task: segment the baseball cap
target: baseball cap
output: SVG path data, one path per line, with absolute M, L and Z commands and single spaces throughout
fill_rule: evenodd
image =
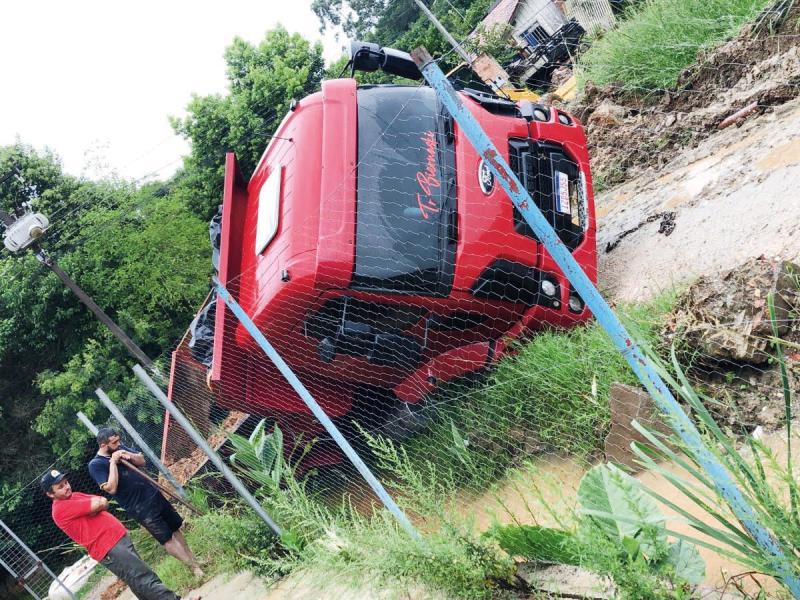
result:
M 41 479 L 40 483 L 42 491 L 45 493 L 50 492 L 51 486 L 63 480 L 67 476 L 56 469 L 52 469 L 44 474 Z

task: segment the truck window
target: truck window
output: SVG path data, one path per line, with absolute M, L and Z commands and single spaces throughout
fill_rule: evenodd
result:
M 261 254 L 278 231 L 281 184 L 282 167 L 279 166 L 272 171 L 263 185 L 259 193 L 255 254 Z
M 447 294 L 452 279 L 454 240 L 450 239 L 450 225 L 455 206 L 455 177 L 452 141 L 448 136 L 445 118 L 437 103 L 435 92 L 426 87 L 377 86 L 360 88 L 358 92 L 358 152 L 356 230 L 356 253 L 353 287 L 430 294 Z

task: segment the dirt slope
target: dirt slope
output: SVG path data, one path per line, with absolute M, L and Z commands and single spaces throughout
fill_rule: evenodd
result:
M 795 99 L 764 115 L 750 118 L 742 127 L 726 129 L 700 143 L 698 147 L 683 152 L 656 173 L 647 173 L 597 197 L 599 270 L 600 286 L 612 299 L 629 301 L 647 298 L 664 288 L 702 274 L 713 274 L 760 255 L 795 260 L 800 255 L 800 101 Z M 669 236 L 658 232 L 666 212 L 675 214 L 667 217 L 675 225 Z M 606 252 L 607 247 L 616 242 L 616 246 Z M 646 222 L 654 214 L 657 218 Z
M 695 64 L 682 73 L 673 89 L 653 91 L 644 97 L 633 97 L 618 84 L 601 88 L 588 84 L 582 96 L 568 107 L 586 125 L 593 175 L 596 181 L 606 188 L 639 176 L 648 170 L 660 169 L 684 150 L 716 135 L 720 124 L 737 111 L 754 104 L 755 114 L 762 114 L 796 97 L 800 83 L 800 5 L 796 5 L 787 13 L 770 13 L 771 22 L 763 21 L 760 27 L 746 26 L 736 39 L 701 54 Z

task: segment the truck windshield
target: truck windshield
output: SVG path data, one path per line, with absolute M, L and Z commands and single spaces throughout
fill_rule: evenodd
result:
M 455 177 L 451 125 L 440 109 L 434 91 L 426 87 L 377 86 L 358 88 L 358 147 L 356 241 L 353 287 L 423 294 L 448 294 L 452 282 L 455 242 Z

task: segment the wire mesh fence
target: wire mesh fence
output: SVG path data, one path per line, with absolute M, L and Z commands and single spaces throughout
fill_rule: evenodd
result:
M 364 87 L 341 81 L 324 84 L 321 95 L 301 100 L 275 135 L 249 185 L 229 157 L 225 195 L 217 224 L 212 228 L 216 275 L 423 536 L 487 532 L 501 525 L 528 525 L 574 531 L 583 524 L 584 476 L 606 460 L 638 470 L 644 460 L 631 450 L 631 442 L 654 443 L 632 421 L 666 437 L 671 430 L 541 242 L 428 87 Z M 660 103 L 628 99 L 641 85 L 610 84 L 613 106 L 600 107 L 610 96 L 592 91 L 575 105 L 538 103 L 526 114 L 519 104 L 467 90 L 461 94 L 568 250 L 594 281 L 613 289 L 623 321 L 652 355 L 669 365 L 673 352 L 712 417 L 736 447 L 761 444 L 769 453 L 778 503 L 788 507 L 792 486 L 780 469 L 791 452 L 785 418 L 795 410 L 799 376 L 798 273 L 780 260 L 799 257 L 794 239 L 768 233 L 799 223 L 796 211 L 783 224 L 767 198 L 759 211 L 743 201 L 703 208 L 719 198 L 714 190 L 797 168 L 791 128 L 776 134 L 772 148 L 749 118 L 788 122 L 798 88 L 792 70 L 797 58 L 797 33 L 774 21 L 774 31 L 735 40 L 745 57 L 707 53 L 682 89 L 659 87 Z M 243 325 L 213 292 L 185 337 L 159 363 L 157 383 L 227 464 L 233 467 L 280 527 L 309 538 L 357 537 L 372 523 L 393 531 L 378 497 L 336 441 Z M 144 386 L 136 384 L 124 399 L 107 390 L 137 433 L 205 512 L 222 511 L 235 493 L 202 450 Z M 49 520 L 49 500 L 40 496 L 35 479 L 19 496 L 37 498 L 7 521 L 20 538 L 50 544 L 35 550 L 61 564 L 79 555 Z M 705 144 L 726 118 L 755 102 L 754 112 L 735 118 L 742 128 L 720 134 L 744 147 L 754 140 L 763 163 L 752 178 L 738 158 Z M 681 160 L 655 187 L 630 182 L 645 165 L 658 165 L 657 148 Z M 737 565 L 702 547 L 706 582 L 720 585 Z M 699 236 L 719 236 L 733 250 L 687 265 Z M 637 476 L 668 500 L 677 493 L 653 468 Z M 646 265 L 634 260 L 645 235 L 660 240 L 666 260 L 652 244 Z M 81 466 L 69 476 L 75 489 L 100 493 Z M 127 446 L 138 447 L 116 420 L 99 418 L 95 425 L 117 428 Z M 682 274 L 707 274 L 691 285 L 671 285 Z M 710 216 L 727 210 L 735 216 L 725 229 Z M 645 198 L 636 213 L 624 211 L 631 198 Z M 741 226 L 746 217 L 765 229 L 766 235 Z M 623 181 L 630 187 L 600 195 L 599 190 Z M 690 215 L 689 207 L 708 212 L 706 221 Z M 91 444 L 82 450 L 84 465 L 96 450 Z M 776 298 L 776 317 L 769 316 L 768 296 Z M 758 69 L 772 74 L 768 81 L 752 79 Z M 688 145 L 695 154 L 677 156 Z

